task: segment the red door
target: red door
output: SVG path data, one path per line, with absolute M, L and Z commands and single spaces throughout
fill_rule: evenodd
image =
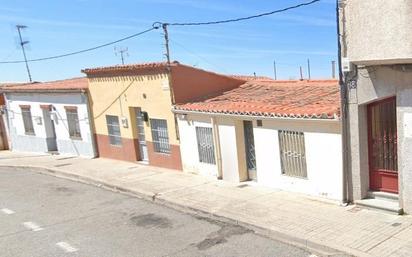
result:
M 396 107 L 396 98 L 391 98 L 376 102 L 368 105 L 368 130 L 369 158 L 370 180 L 370 190 L 383 191 L 393 193 L 398 193 L 398 180 L 397 147 L 397 130 Z

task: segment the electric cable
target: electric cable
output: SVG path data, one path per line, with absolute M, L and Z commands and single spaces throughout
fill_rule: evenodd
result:
M 40 58 L 27 60 L 27 62 L 34 62 L 47 60 L 56 59 L 69 56 L 76 55 L 82 53 L 91 51 L 121 42 L 130 39 L 144 34 L 157 29 L 159 28 L 155 26 L 152 26 L 151 28 L 138 33 L 113 41 L 104 44 L 89 48 L 73 52 L 58 55 Z M 0 64 L 8 64 L 23 63 L 26 61 L 4 61 L 0 62 Z

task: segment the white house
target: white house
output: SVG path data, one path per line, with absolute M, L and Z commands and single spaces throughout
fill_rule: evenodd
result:
M 92 158 L 96 156 L 93 137 L 91 127 L 88 106 L 88 97 L 87 93 L 88 83 L 86 78 L 75 78 L 64 80 L 40 83 L 32 83 L 23 85 L 4 87 L 1 91 L 5 93 L 6 99 L 6 108 L 8 115 L 8 124 L 10 133 L 11 147 L 12 151 L 21 151 L 43 153 L 49 153 L 88 157 Z
M 283 81 L 256 80 L 247 82 L 240 87 L 210 98 L 175 106 L 174 111 L 178 117 L 183 168 L 187 172 L 196 173 L 235 182 L 253 180 L 258 184 L 270 187 L 312 195 L 335 200 L 342 200 L 342 160 L 339 87 L 337 80 Z

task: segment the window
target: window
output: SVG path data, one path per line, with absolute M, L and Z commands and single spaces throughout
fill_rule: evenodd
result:
M 153 144 L 154 144 L 154 151 L 156 152 L 169 154 L 170 152 L 170 148 L 168 135 L 167 122 L 166 120 L 158 119 L 150 119 L 151 128 Z
M 214 164 L 215 164 L 215 159 L 214 146 L 213 139 L 212 128 L 200 127 L 196 127 L 196 133 L 198 149 L 199 157 L 199 161 L 203 163 Z
M 65 106 L 67 119 L 70 138 L 79 139 L 81 139 L 81 135 L 79 122 L 77 108 L 75 107 L 66 107 Z
M 120 131 L 119 118 L 116 116 L 106 115 L 106 119 L 108 130 L 109 140 L 111 145 L 120 146 L 122 145 L 121 135 Z
M 281 164 L 282 174 L 290 176 L 306 178 L 307 176 L 307 171 L 305 151 L 304 132 L 284 131 L 279 131 L 279 144 L 280 148 Z
M 25 134 L 32 135 L 36 134 L 35 133 L 34 130 L 32 117 L 31 113 L 30 106 L 21 106 L 21 109 L 23 121 L 25 132 Z

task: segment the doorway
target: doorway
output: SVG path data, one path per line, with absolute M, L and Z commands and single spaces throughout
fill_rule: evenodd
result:
M 46 134 L 47 148 L 48 152 L 56 152 L 58 151 L 56 135 L 54 120 L 55 119 L 51 117 L 55 114 L 52 114 L 51 109 L 50 107 L 46 108 L 43 108 L 44 125 L 45 127 Z
M 246 161 L 248 172 L 248 176 L 249 180 L 257 181 L 256 161 L 255 148 L 254 140 L 253 125 L 252 121 L 245 121 L 243 122 L 244 126 L 245 147 L 246 153 Z
M 398 167 L 397 144 L 397 129 L 396 106 L 396 97 L 391 97 L 393 98 L 386 99 L 367 105 L 368 119 L 368 138 L 369 160 L 370 184 L 370 189 L 376 191 L 380 191 L 392 193 L 398 193 Z
M 137 133 L 139 143 L 139 147 L 140 157 L 141 161 L 143 161 L 147 162 L 149 159 L 148 160 L 148 155 L 147 144 L 145 138 L 145 129 L 144 131 L 145 126 L 144 122 L 145 122 L 143 117 L 142 112 L 140 107 L 135 107 L 135 113 Z

